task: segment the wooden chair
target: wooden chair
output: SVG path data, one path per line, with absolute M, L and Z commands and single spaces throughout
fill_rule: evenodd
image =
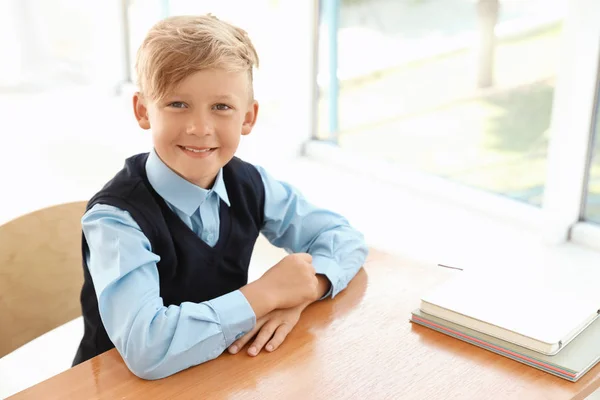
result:
M 81 218 L 85 210 L 86 202 L 73 202 L 39 210 L 10 221 L 0 227 L 0 358 L 41 335 L 81 315 L 79 296 L 83 280 L 83 273 L 81 263 Z

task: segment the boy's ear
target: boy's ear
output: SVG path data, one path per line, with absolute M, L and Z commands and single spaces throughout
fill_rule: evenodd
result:
M 143 96 L 138 92 L 136 92 L 133 97 L 133 101 L 134 113 L 140 127 L 146 130 L 150 129 L 150 124 L 148 116 L 148 111 Z
M 242 127 L 242 135 L 248 135 L 251 131 L 256 122 L 259 107 L 258 103 L 255 99 L 250 105 L 245 115 L 244 120 Z

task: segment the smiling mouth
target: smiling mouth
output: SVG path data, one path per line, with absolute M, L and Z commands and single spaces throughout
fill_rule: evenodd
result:
M 217 148 L 201 147 L 203 148 L 198 147 L 178 146 L 179 148 L 187 154 L 193 156 L 201 157 L 210 155 Z
M 190 151 L 195 153 L 199 153 L 208 152 L 215 149 L 216 148 L 197 148 L 193 147 L 179 146 L 181 148 L 185 150 Z

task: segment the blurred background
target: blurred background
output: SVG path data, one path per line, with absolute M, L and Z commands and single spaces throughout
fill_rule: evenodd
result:
M 333 94 L 327 82 L 329 42 L 320 40 L 319 76 L 320 89 L 318 137 L 334 139 L 344 148 L 360 150 L 370 156 L 381 157 L 402 165 L 507 196 L 537 206 L 541 205 L 544 190 L 547 152 L 552 104 L 561 48 L 561 40 L 567 0 L 499 0 L 495 1 L 435 0 L 342 0 L 339 15 L 337 70 L 340 82 L 338 92 Z M 336 95 L 337 117 L 332 111 L 327 100 L 332 94 Z M 323 16 L 324 25 L 331 17 L 326 12 Z
M 268 168 L 273 175 L 298 187 L 311 202 L 339 211 L 364 233 L 370 247 L 431 264 L 439 263 L 487 271 L 492 274 L 556 267 L 573 271 L 600 266 L 600 127 L 599 116 L 600 4 L 598 0 L 145 0 L 0 0 L 0 167 L 3 193 L 0 224 L 44 207 L 90 198 L 121 168 L 126 157 L 151 150 L 150 134 L 138 128 L 132 112 L 131 97 L 135 90 L 135 53 L 148 29 L 157 21 L 170 15 L 211 13 L 246 29 L 257 48 L 261 63 L 255 74 L 255 94 L 261 106 L 254 133 L 243 139 L 238 156 Z M 251 264 L 263 270 L 282 254 L 260 245 Z M 57 371 L 40 371 L 40 379 Z

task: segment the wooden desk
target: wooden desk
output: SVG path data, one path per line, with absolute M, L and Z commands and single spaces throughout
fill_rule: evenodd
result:
M 227 353 L 215 360 L 159 381 L 144 381 L 131 374 L 114 349 L 16 395 L 10 399 L 196 399 L 200 398 L 227 399 L 425 399 L 583 399 L 600 385 L 600 366 L 595 367 L 575 384 L 408 322 L 410 311 L 418 306 L 420 293 L 453 274 L 461 272 L 426 266 L 375 252 L 346 291 L 336 298 L 313 305 L 306 310 L 300 322 L 279 350 L 271 354 L 263 353 L 253 359 L 244 352 L 234 356 Z

